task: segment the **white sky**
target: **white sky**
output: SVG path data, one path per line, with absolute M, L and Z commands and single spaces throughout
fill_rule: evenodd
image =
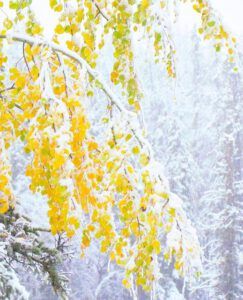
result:
M 215 7 L 220 14 L 224 23 L 225 23 L 232 32 L 234 34 L 238 35 L 243 34 L 243 0 L 211 0 L 213 7 Z

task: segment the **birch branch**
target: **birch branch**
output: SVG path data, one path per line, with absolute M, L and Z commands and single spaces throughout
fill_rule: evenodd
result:
M 86 69 L 87 73 L 101 85 L 101 89 L 107 96 L 110 99 L 111 103 L 115 105 L 119 111 L 123 113 L 125 116 L 129 116 L 133 118 L 137 118 L 137 114 L 126 109 L 122 103 L 122 100 L 115 94 L 97 71 L 91 68 L 91 66 L 81 57 L 76 53 L 70 50 L 51 41 L 47 41 L 39 37 L 39 38 L 26 35 L 18 33 L 12 33 L 7 35 L 0 35 L 0 39 L 11 39 L 18 42 L 27 43 L 32 46 L 33 45 L 45 45 L 49 47 L 54 51 L 62 54 L 74 60 L 82 67 Z M 130 121 L 128 119 L 128 123 L 131 131 L 141 147 L 146 147 L 148 151 L 149 155 L 149 159 L 152 160 L 153 158 L 153 154 L 152 149 L 148 141 L 135 131 Z

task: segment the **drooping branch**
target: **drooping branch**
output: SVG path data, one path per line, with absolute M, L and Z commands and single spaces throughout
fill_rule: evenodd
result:
M 112 103 L 122 112 L 127 113 L 125 114 L 135 115 L 134 113 L 127 110 L 124 107 L 121 103 L 122 102 L 116 98 L 118 98 L 108 86 L 101 77 L 99 73 L 93 69 L 92 68 L 85 60 L 76 53 L 66 48 L 55 43 L 50 41 L 46 41 L 40 38 L 33 37 L 21 34 L 17 34 L 13 33 L 12 34 L 4 35 L 0 35 L 0 39 L 7 39 L 7 38 L 20 42 L 27 43 L 32 46 L 33 45 L 45 45 L 49 47 L 54 51 L 61 53 L 66 56 L 76 61 L 81 67 L 85 68 L 90 76 L 99 82 L 102 86 L 101 88 L 104 92 L 109 98 Z
M 85 68 L 88 74 L 95 80 L 99 83 L 101 89 L 106 95 L 114 106 L 125 116 L 129 116 L 133 119 L 137 118 L 137 114 L 126 109 L 122 103 L 122 101 L 119 96 L 114 93 L 105 81 L 98 72 L 91 67 L 86 61 L 75 52 L 70 50 L 51 41 L 47 41 L 40 38 L 25 35 L 16 33 L 12 33 L 7 35 L 0 35 L 0 39 L 11 39 L 15 41 L 26 43 L 30 45 L 45 45 L 50 48 L 54 51 L 62 54 L 76 61 L 81 67 Z M 131 131 L 141 147 L 147 148 L 150 160 L 153 160 L 153 154 L 152 149 L 150 145 L 147 140 L 142 137 L 140 133 L 135 130 L 134 129 L 129 119 L 127 122 Z

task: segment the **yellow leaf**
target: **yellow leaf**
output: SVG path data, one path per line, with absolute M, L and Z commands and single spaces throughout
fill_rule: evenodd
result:
M 76 230 L 77 229 L 78 229 L 80 224 L 79 223 L 78 219 L 76 217 L 72 216 L 69 218 L 69 224 L 74 226 Z
M 127 171 L 131 174 L 135 173 L 134 172 L 134 170 L 132 166 L 130 165 L 127 166 Z
M 152 244 L 154 251 L 155 249 L 156 254 L 159 254 L 161 252 L 161 248 L 160 243 L 157 239 L 153 241 Z
M 148 8 L 150 3 L 149 4 L 149 0 L 142 0 L 141 3 L 141 4 L 144 9 Z
M 39 70 L 37 66 L 35 64 L 31 69 L 31 74 L 33 79 L 36 80 L 37 80 L 37 79 L 39 75 Z
M 80 8 L 80 9 L 77 10 L 77 14 L 76 19 L 78 23 L 79 21 L 79 23 L 83 20 L 84 14 L 84 10 Z
M 64 31 L 65 31 L 63 26 L 60 24 L 58 24 L 55 29 L 55 33 L 60 34 L 64 33 Z
M 3 198 L 0 198 L 0 214 L 3 214 L 7 212 L 9 208 L 9 206 L 7 200 Z
M 176 213 L 176 212 L 175 208 L 172 208 L 172 206 L 169 210 L 169 214 L 173 217 L 175 217 Z
M 31 30 L 33 35 L 38 34 L 40 34 L 43 30 L 39 24 L 34 24 L 32 28 L 32 30 Z
M 135 154 L 136 155 L 140 153 L 140 148 L 137 146 L 133 147 L 132 150 L 133 154 Z
M 89 48 L 93 49 L 94 47 L 94 39 L 92 35 L 88 33 L 84 32 L 86 33 L 81 34 L 83 35 L 84 42 L 89 46 Z
M 88 234 L 83 234 L 82 241 L 82 246 L 85 247 L 85 248 L 90 246 L 90 238 L 86 235 Z
M 122 282 L 122 283 L 127 289 L 131 288 L 132 284 L 131 286 L 131 282 L 127 279 L 123 279 Z
M 183 265 L 182 262 L 178 261 L 176 261 L 174 265 L 174 268 L 179 271 Z
M 235 51 L 231 48 L 230 49 L 229 47 L 228 52 L 231 56 L 234 52 Z
M 13 24 L 13 23 L 9 18 L 5 18 L 5 19 L 3 23 L 4 27 L 8 30 L 12 28 Z
M 61 154 L 56 153 L 56 154 L 53 160 L 53 164 L 52 165 L 54 169 L 59 169 L 65 162 L 65 157 Z
M 25 84 L 26 84 L 26 80 L 25 76 L 21 75 L 19 75 L 16 79 L 15 83 L 17 88 L 24 88 Z
M 148 165 L 149 161 L 149 159 L 147 155 L 143 153 L 142 153 L 140 157 L 140 161 L 139 159 L 141 165 L 144 166 Z

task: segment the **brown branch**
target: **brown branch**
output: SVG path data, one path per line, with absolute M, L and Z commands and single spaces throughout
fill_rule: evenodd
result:
M 92 1 L 98 11 L 98 15 L 97 13 L 96 18 L 99 14 L 103 15 L 101 16 L 107 20 L 105 21 L 109 21 L 108 17 L 104 14 L 97 3 L 93 0 Z
M 0 98 L 2 99 L 6 98 L 1 94 L 4 93 L 10 90 L 15 89 L 15 85 L 13 83 L 12 86 L 3 90 L 0 91 Z M 23 109 L 19 105 L 15 103 L 14 106 L 23 111 Z
M 64 80 L 65 84 L 65 92 L 67 99 L 68 97 L 67 84 L 67 80 L 66 75 L 63 67 L 62 64 L 60 57 L 58 52 L 55 51 L 55 53 L 57 57 L 60 67 L 62 67 L 63 69 L 62 73 L 63 73 Z
M 23 55 L 25 63 L 27 67 L 29 73 L 32 79 L 33 79 L 31 74 L 29 66 L 25 55 L 25 41 L 23 44 Z
M 117 142 L 115 134 L 114 126 L 112 124 L 111 129 L 111 130 L 113 137 L 114 143 L 117 144 Z M 110 118 L 112 121 L 113 117 L 113 104 L 112 102 L 109 108 L 110 114 Z
M 14 84 L 11 84 L 13 85 L 3 90 L 0 90 L 0 94 L 1 94 L 7 91 L 11 90 L 15 88 Z

